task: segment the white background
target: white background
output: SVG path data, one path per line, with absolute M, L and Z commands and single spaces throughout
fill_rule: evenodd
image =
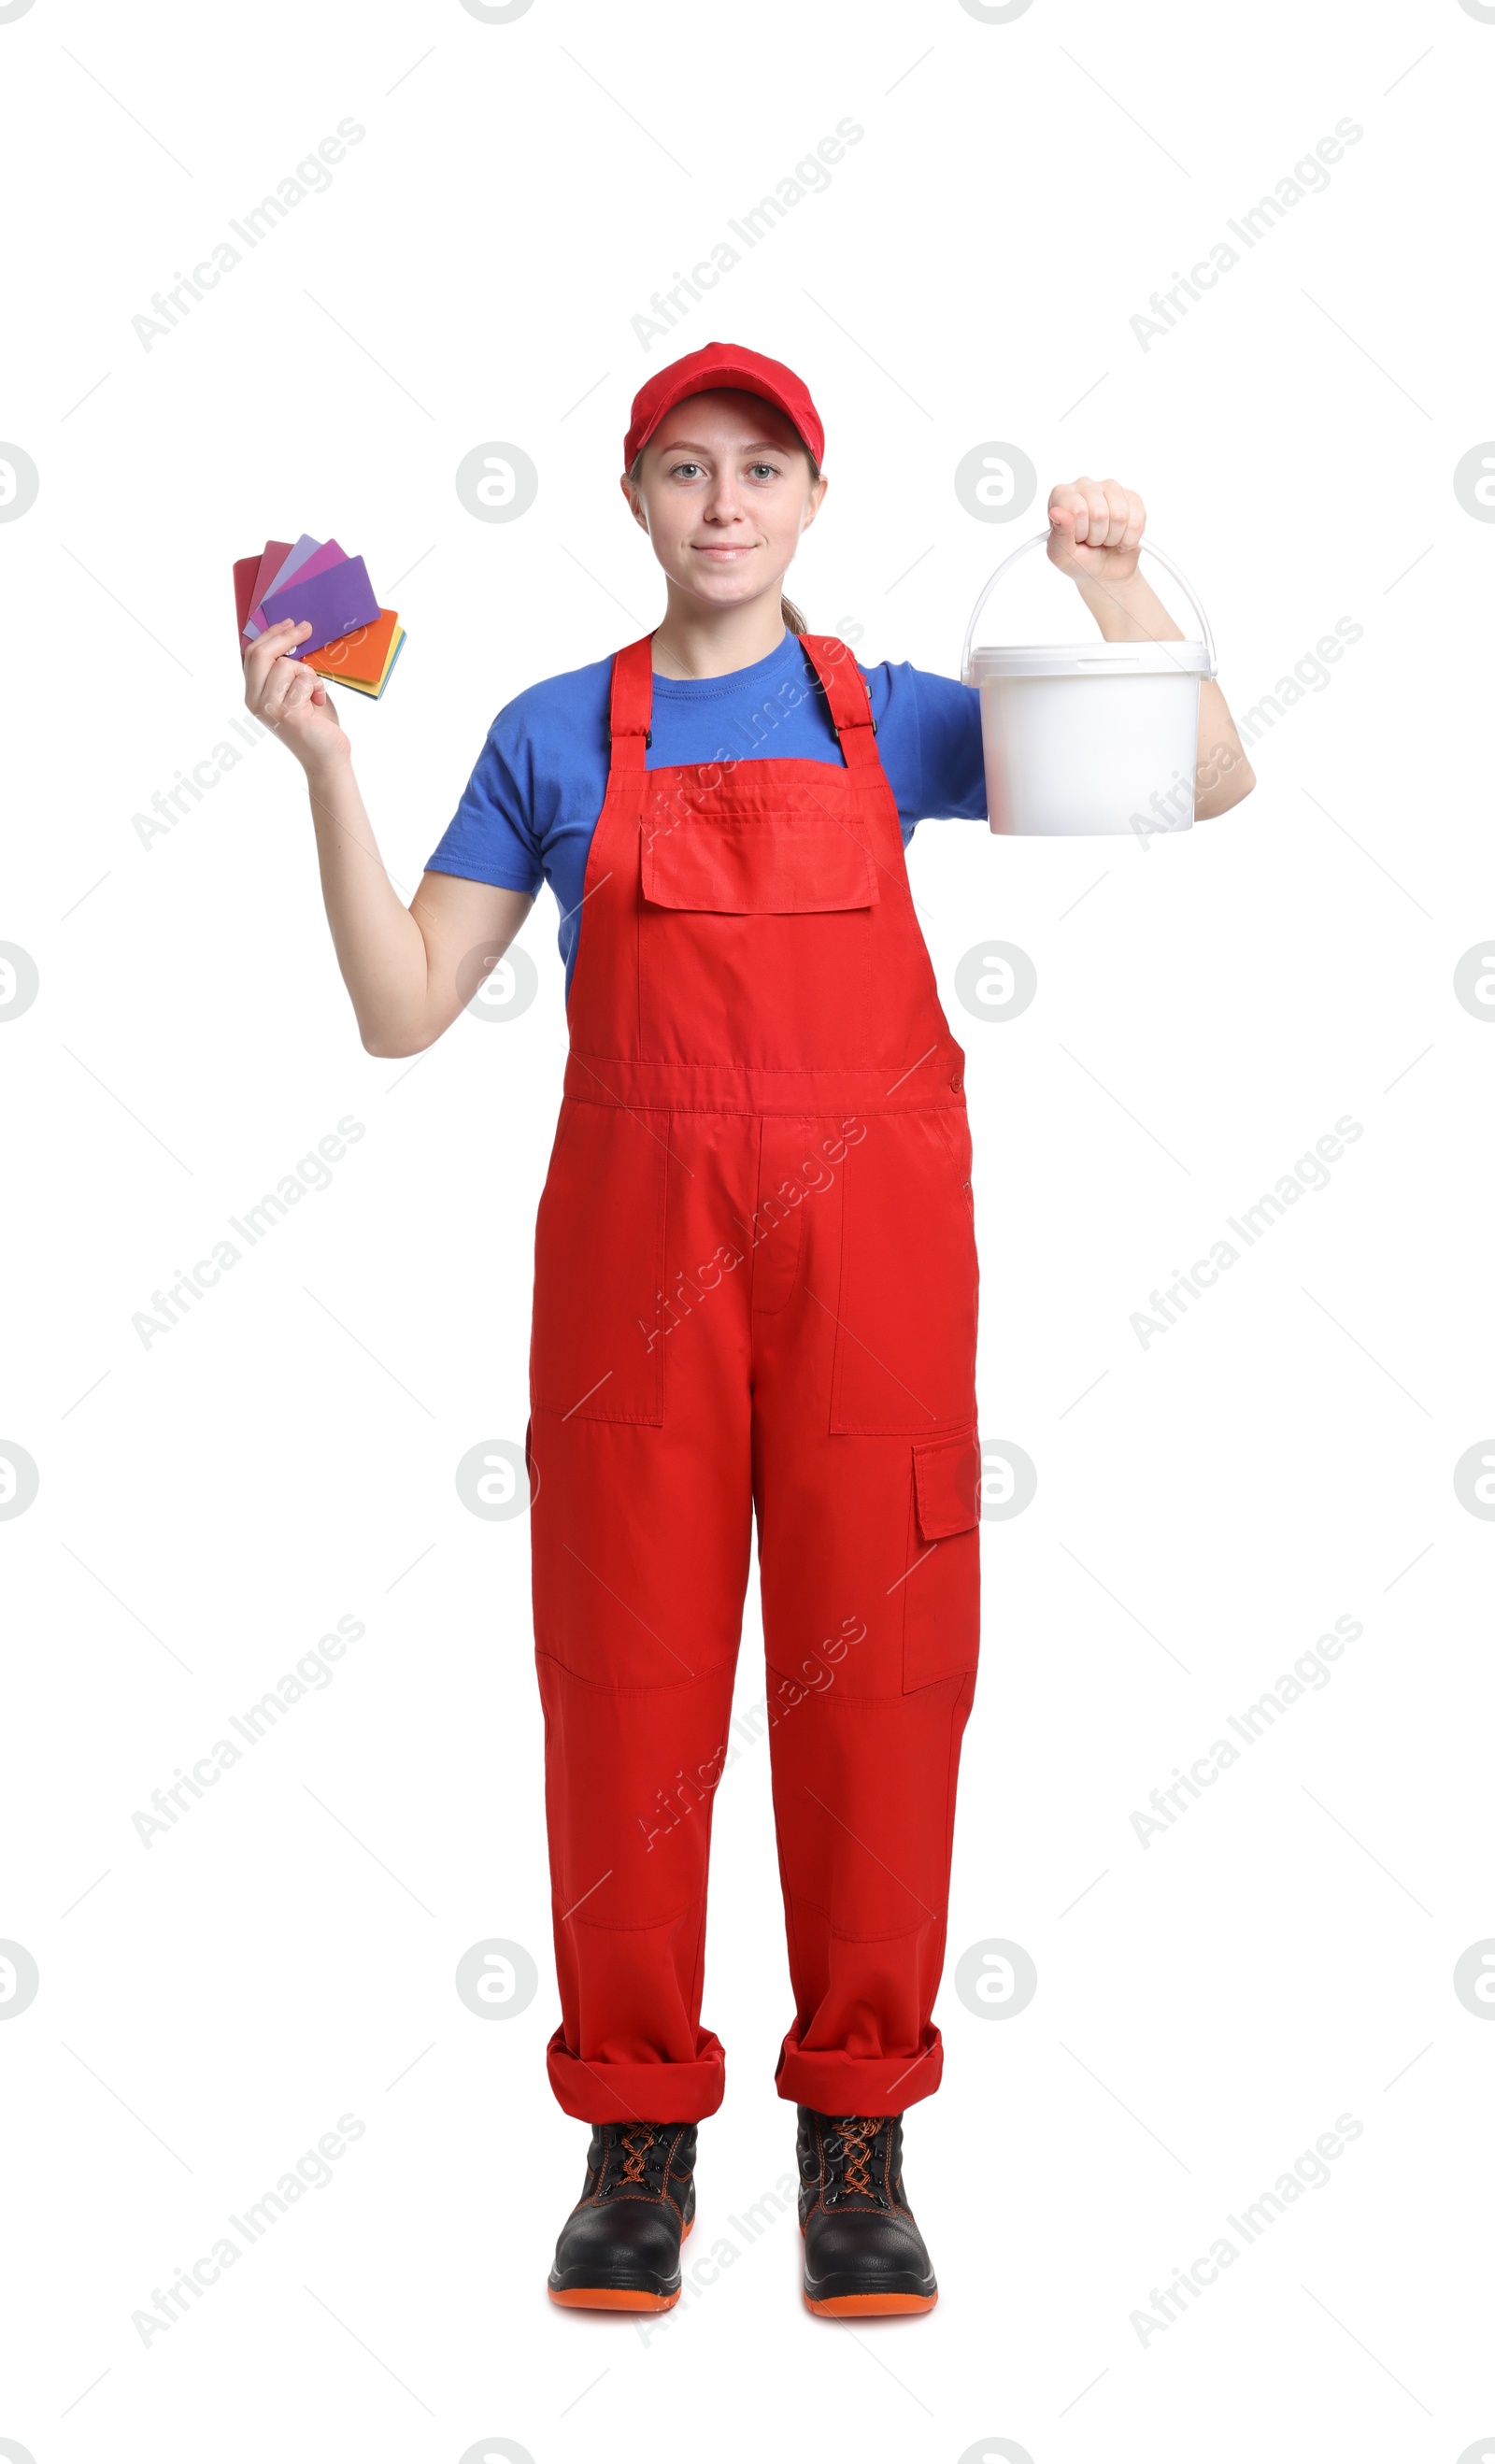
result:
M 2 1437 L 40 1465 L 36 1503 L 6 1525 L 2 1933 L 39 1963 L 37 1998 L 0 2032 L 6 2134 L 3 2435 L 35 2458 L 420 2458 L 797 2454 L 1148 2459 L 1495 2455 L 1488 2233 L 1494 2032 L 1454 1995 L 1455 1958 L 1491 1934 L 1489 1527 L 1455 1498 L 1454 1463 L 1491 1433 L 1489 1033 L 1453 996 L 1454 965 L 1489 926 L 1488 527 L 1455 499 L 1454 466 L 1493 431 L 1484 230 L 1494 28 L 1451 0 L 1221 10 L 1046 0 L 998 25 L 956 6 L 687 10 L 542 0 L 508 25 L 440 5 L 223 12 L 40 0 L 1 32 L 7 351 L 0 433 L 35 461 L 40 495 L 0 537 L 12 818 L 2 936 L 35 959 L 40 995 L 5 1027 L 11 1259 Z M 268 740 L 146 848 L 131 818 L 224 739 L 240 696 L 229 566 L 272 535 L 339 535 L 409 629 L 384 702 L 341 701 L 382 849 L 408 894 L 506 698 L 647 628 L 663 594 L 615 483 L 630 395 L 654 365 L 721 336 L 799 366 L 824 412 L 831 492 L 791 583 L 813 627 L 950 674 L 978 587 L 1076 473 L 1121 477 L 1207 602 L 1238 715 L 1346 617 L 1364 636 L 1259 742 L 1249 801 L 1181 838 L 1028 844 L 929 823 L 912 849 L 914 893 L 969 1071 L 982 1264 L 981 1423 L 1038 1464 L 1035 1503 L 985 1528 L 985 1654 L 962 1769 L 941 2094 L 911 2112 L 907 2177 L 943 2287 L 928 2320 L 841 2329 L 802 2312 L 792 2215 L 750 2240 L 729 2223 L 791 2167 L 793 2118 L 770 2081 L 789 2006 L 763 1749 L 740 1756 L 719 1792 L 705 2017 L 729 2045 L 728 2102 L 702 2131 L 696 2254 L 738 2253 L 659 2333 L 551 2309 L 542 2277 L 583 2152 L 542 2071 L 555 2014 L 524 1524 L 468 1513 L 452 1475 L 471 1445 L 523 1437 L 532 1231 L 565 1045 L 552 899 L 525 926 L 541 990 L 520 1020 L 459 1023 L 414 1067 L 363 1054 L 325 933 L 300 772 Z M 148 1850 L 130 1820 L 343 1615 L 366 1625 L 335 1674 Z M 1343 1615 L 1364 1636 L 1209 1794 L 1144 1850 L 1128 1818 Z M 366 1133 L 310 1196 L 167 1335 L 143 1348 L 131 1318 L 347 1113 Z M 667 340 L 642 348 L 629 320 L 848 115 L 864 141 Z M 130 322 L 347 116 L 367 131 L 333 178 L 148 352 Z M 1347 1112 L 1364 1135 L 1181 1322 L 1143 1350 L 1128 1320 Z M 1177 327 L 1144 352 L 1129 322 L 1347 115 L 1364 139 Z M 131 2318 L 346 2113 L 364 2134 L 277 2226 L 147 2348 Z M 1362 2135 L 1185 2314 L 1143 2343 L 1131 2320 L 1344 2113 Z M 954 467 L 985 439 L 1018 442 L 1040 473 L 1038 504 L 1005 529 L 962 510 Z M 1006 1025 L 954 1005 L 954 967 L 983 933 L 1030 954 L 1039 997 Z M 525 1945 L 541 1977 L 525 2012 L 486 2025 L 455 1994 L 456 1960 L 488 1936 Z M 1023 1945 L 1040 1977 L 1028 2010 L 992 2025 L 955 1994 L 954 1958 L 991 1937 Z M 521 520 L 482 524 L 456 500 L 456 464 L 485 440 L 521 445 L 540 480 Z M 752 1600 L 738 1703 L 760 1690 Z M 1088 624 L 1056 575 L 1061 633 Z

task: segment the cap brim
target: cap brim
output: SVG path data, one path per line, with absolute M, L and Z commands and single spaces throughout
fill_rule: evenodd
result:
M 663 423 L 682 402 L 698 393 L 721 390 L 741 390 L 772 404 L 790 423 L 798 436 L 801 430 L 793 411 L 779 392 L 771 388 L 747 369 L 738 367 L 714 371 L 709 382 L 689 381 L 660 407 L 639 438 L 635 451 L 642 451 L 652 439 Z

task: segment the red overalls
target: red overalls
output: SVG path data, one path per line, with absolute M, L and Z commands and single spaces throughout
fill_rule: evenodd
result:
M 729 1754 L 767 1726 L 795 2013 L 776 2073 L 780 2096 L 829 2113 L 897 2112 L 938 2085 L 943 2052 L 930 2015 L 942 1964 L 956 1770 L 978 1659 L 978 1463 L 974 1380 L 978 1281 L 962 1057 L 942 1013 L 908 886 L 897 809 L 876 749 L 866 686 L 844 644 L 805 635 L 846 764 L 791 758 L 645 770 L 653 693 L 649 637 L 617 653 L 612 670 L 610 781 L 587 862 L 562 1108 L 539 1214 L 531 1369 L 534 1617 L 546 1738 L 546 1798 L 561 2022 L 547 2050 L 551 2085 L 565 2111 L 587 2122 L 700 2120 L 722 2101 L 724 2050 L 700 2023 L 709 1843 L 715 1791 Z M 728 1727 L 755 1507 L 767 1663 L 767 1703 Z

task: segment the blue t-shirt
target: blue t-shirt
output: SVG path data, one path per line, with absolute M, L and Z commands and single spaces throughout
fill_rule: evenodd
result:
M 559 937 L 569 993 L 581 927 L 586 859 L 606 789 L 610 754 L 608 720 L 610 657 L 531 686 L 506 704 L 495 719 L 458 808 L 426 869 L 535 893 L 548 881 L 561 912 Z M 839 763 L 842 758 L 822 686 L 797 636 L 788 632 L 772 654 L 743 669 L 702 680 L 653 676 L 652 742 L 645 758 L 649 769 L 750 758 L 808 759 Z M 898 806 L 905 846 L 920 818 L 983 819 L 987 811 L 977 689 L 901 662 L 864 669 L 877 728 L 876 746 Z

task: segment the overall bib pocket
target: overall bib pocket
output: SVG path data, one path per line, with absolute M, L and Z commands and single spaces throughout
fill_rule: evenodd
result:
M 854 1066 L 865 1058 L 871 1030 L 870 919 L 881 899 L 877 867 L 857 830 L 832 819 L 771 812 L 747 817 L 690 818 L 641 833 L 638 935 L 640 1047 L 645 1058 L 691 1063 L 706 1052 L 731 1051 L 743 1067 L 796 1069 L 812 1051 L 823 1067 Z

